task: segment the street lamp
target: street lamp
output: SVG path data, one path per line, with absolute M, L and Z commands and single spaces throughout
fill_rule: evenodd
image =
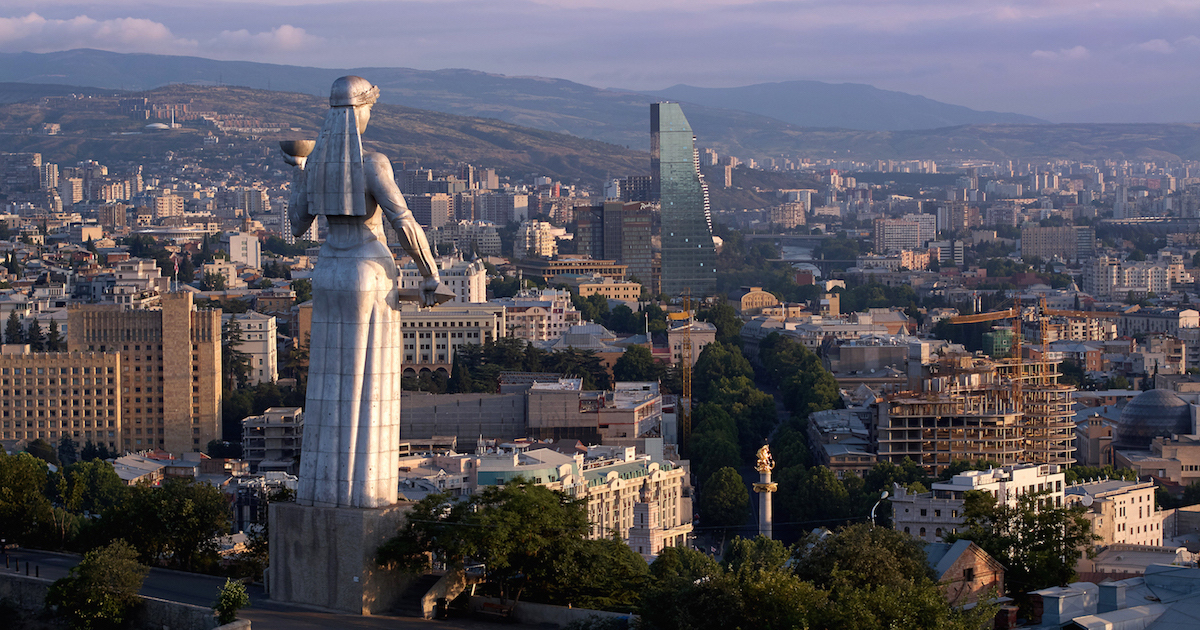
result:
M 870 513 L 870 517 L 873 527 L 875 524 L 875 513 L 877 508 L 882 501 L 888 498 L 889 492 L 885 490 L 881 494 L 880 499 L 873 506 Z

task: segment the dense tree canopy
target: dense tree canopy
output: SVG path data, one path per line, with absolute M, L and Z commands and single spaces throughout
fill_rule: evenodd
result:
M 737 528 L 747 521 L 750 500 L 748 491 L 742 478 L 735 468 L 726 467 L 718 470 L 708 478 L 699 497 L 699 509 L 702 523 L 707 527 Z
M 136 550 L 123 541 L 119 540 L 88 552 L 79 564 L 71 569 L 68 577 L 58 580 L 51 585 L 46 600 L 47 605 L 56 607 L 76 630 L 98 630 L 123 627 L 134 607 L 139 603 L 138 592 L 148 572 L 148 568 L 138 563 Z
M 1014 507 L 999 502 L 986 492 L 968 491 L 965 496 L 964 511 L 965 527 L 944 537 L 948 543 L 963 539 L 972 541 L 1006 567 L 1006 582 L 1013 585 L 1012 592 L 1023 593 L 1053 586 L 1064 586 L 1076 578 L 1075 567 L 1080 554 L 1090 549 L 1095 539 L 1089 521 L 1083 516 L 1087 509 L 1079 504 L 1068 507 L 1054 506 L 1045 492 L 1022 494 Z
M 501 486 L 491 486 L 477 494 L 458 499 L 444 494 L 432 495 L 414 505 L 400 532 L 377 551 L 379 564 L 417 570 L 427 568 L 430 554 L 451 566 L 482 563 L 491 588 L 504 596 L 516 598 L 524 594 L 531 600 L 560 604 L 626 610 L 634 604 L 650 574 L 646 562 L 623 542 L 610 537 L 592 541 L 584 502 L 519 478 Z

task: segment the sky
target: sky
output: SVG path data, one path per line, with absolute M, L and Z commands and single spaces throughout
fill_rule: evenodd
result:
M 501 74 L 563 78 L 593 86 L 651 90 L 682 83 L 706 87 L 727 87 L 791 80 L 862 83 L 983 110 L 1017 112 L 1059 122 L 1200 122 L 1200 0 L 498 0 L 244 0 L 110 0 L 88 3 L 64 0 L 0 0 L 0 52 L 47 52 L 85 47 L 121 52 L 140 52 L 335 68 L 390 66 L 422 69 L 465 68 Z

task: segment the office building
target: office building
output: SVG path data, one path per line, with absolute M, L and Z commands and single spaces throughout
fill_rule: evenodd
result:
M 693 132 L 678 103 L 651 103 L 651 151 L 652 195 L 660 202 L 662 258 L 661 291 L 673 297 L 689 291 L 693 297 L 702 297 L 714 294 L 716 286 L 715 247 L 712 239 L 711 220 L 708 205 L 707 187 L 699 170 L 699 160 Z
M 411 195 L 405 197 L 407 204 L 415 219 L 424 227 L 442 227 L 455 219 L 454 200 L 450 195 L 442 193 Z
M 1089 226 L 1064 226 L 1060 227 L 1024 227 L 1021 232 L 1021 257 L 1027 259 L 1036 257 L 1045 260 L 1077 261 L 1092 258 L 1095 253 L 1095 230 Z
M 116 450 L 121 447 L 122 409 L 122 356 L 116 352 L 75 352 L 29 353 L 24 345 L 25 352 L 0 354 L 0 437 L 7 443 L 40 439 L 55 444 L 64 437 L 70 437 L 82 446 L 89 442 Z
M 629 276 L 635 277 L 644 284 L 652 282 L 651 217 L 649 204 L 641 202 L 627 202 L 607 201 L 603 204 L 576 208 L 577 230 L 575 236 L 578 255 L 596 259 L 613 260 L 627 266 Z
M 221 314 L 220 310 L 196 309 L 191 292 L 163 294 L 160 309 L 128 310 L 112 304 L 73 305 L 68 312 L 68 348 L 74 352 L 120 352 L 123 377 L 121 400 L 123 419 L 119 449 L 126 450 L 157 448 L 179 456 L 187 452 L 202 451 L 210 441 L 221 437 Z
M 459 256 L 447 256 L 438 259 L 439 272 L 443 286 L 454 292 L 455 297 L 445 304 L 462 304 L 486 302 L 487 271 L 482 261 L 477 259 L 465 261 Z M 409 262 L 400 269 L 401 289 L 418 289 L 424 279 L 414 262 Z
M 467 344 L 481 345 L 504 335 L 506 313 L 503 306 L 492 304 L 446 304 L 426 309 L 419 309 L 413 303 L 403 303 L 401 321 L 403 341 L 403 373 L 405 377 L 418 377 L 421 373 L 441 371 L 448 376 L 454 361 L 454 356 L 460 346 Z

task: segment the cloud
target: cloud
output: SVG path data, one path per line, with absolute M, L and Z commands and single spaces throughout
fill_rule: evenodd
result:
M 1034 58 L 1050 60 L 1082 60 L 1090 57 L 1090 51 L 1085 47 L 1081 45 L 1076 46 L 1068 49 L 1061 49 L 1057 51 L 1036 50 L 1031 54 Z
M 196 41 L 176 37 L 165 24 L 146 19 L 132 18 L 121 18 L 98 20 L 82 15 L 68 19 L 47 19 L 35 12 L 22 17 L 0 18 L 0 50 L 41 52 L 84 47 L 88 47 L 125 52 L 171 52 L 195 47 Z
M 1166 54 L 1173 52 L 1174 48 L 1170 43 L 1163 39 L 1153 39 L 1133 46 L 1132 48 L 1136 50 Z
M 297 51 L 322 44 L 325 39 L 308 34 L 305 29 L 286 24 L 267 32 L 251 33 L 245 29 L 234 31 L 223 31 L 209 43 L 210 47 L 238 52 L 271 53 Z

